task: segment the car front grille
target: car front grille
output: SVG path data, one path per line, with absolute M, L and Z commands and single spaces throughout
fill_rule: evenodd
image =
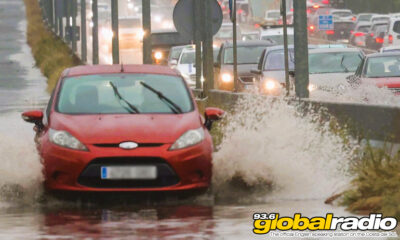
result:
M 254 83 L 255 81 L 255 77 L 253 76 L 240 76 L 239 78 L 242 82 L 247 83 Z
M 97 144 L 93 144 L 94 146 L 104 148 L 119 148 L 120 143 L 108 143 L 104 144 L 101 143 Z M 165 144 L 161 143 L 138 143 L 138 148 L 145 147 L 159 147 Z
M 98 158 L 91 161 L 82 172 L 78 179 L 78 183 L 84 186 L 96 188 L 154 188 L 165 187 L 175 185 L 180 181 L 178 176 L 169 164 L 164 159 L 152 157 L 108 157 L 104 158 Z M 142 165 L 151 166 L 155 166 L 157 169 L 157 178 L 153 180 L 117 180 L 101 179 L 101 167 L 112 166 L 144 166 Z

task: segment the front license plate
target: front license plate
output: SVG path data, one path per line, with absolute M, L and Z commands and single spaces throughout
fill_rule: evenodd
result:
M 101 167 L 101 179 L 111 179 L 119 180 L 134 179 L 149 180 L 156 179 L 157 177 L 157 168 L 154 166 L 113 166 L 111 167 Z

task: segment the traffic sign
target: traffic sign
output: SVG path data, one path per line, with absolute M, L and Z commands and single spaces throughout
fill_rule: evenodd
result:
M 194 12 L 195 0 L 179 0 L 174 9 L 173 14 L 173 19 L 175 27 L 179 33 L 193 40 L 194 40 L 194 33 L 195 27 L 194 16 Z M 209 13 L 211 17 L 211 26 L 207 26 L 207 28 L 211 27 L 212 31 L 212 35 L 215 35 L 219 30 L 222 24 L 223 17 L 221 8 L 216 0 L 209 0 L 210 6 Z
M 333 16 L 331 15 L 320 15 L 319 18 L 319 25 L 318 23 L 319 30 L 332 30 L 334 29 Z

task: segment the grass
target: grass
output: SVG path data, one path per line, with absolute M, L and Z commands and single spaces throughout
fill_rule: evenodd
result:
M 82 64 L 79 58 L 73 54 L 69 47 L 59 38 L 48 29 L 46 23 L 43 22 L 42 13 L 37 0 L 24 0 L 26 9 L 26 15 L 28 24 L 27 29 L 27 40 L 32 50 L 33 56 L 36 62 L 36 66 L 40 69 L 42 73 L 48 80 L 48 86 L 47 90 L 51 92 L 55 86 L 63 70 L 70 67 Z
M 368 144 L 360 158 L 356 161 L 352 167 L 352 170 L 355 177 L 352 183 L 352 188 L 344 193 L 342 204 L 348 207 L 348 210 L 358 213 L 364 213 L 377 212 L 382 213 L 387 216 L 393 216 L 400 220 L 400 152 L 392 154 L 392 148 L 387 146 L 378 149 L 372 147 Z

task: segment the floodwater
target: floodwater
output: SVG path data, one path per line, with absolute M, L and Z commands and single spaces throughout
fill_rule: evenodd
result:
M 344 189 L 349 181 L 346 171 L 350 154 L 349 149 L 345 150 L 339 139 L 327 133 L 321 134 L 321 130 L 307 118 L 296 116 L 294 110 L 279 103 L 267 113 L 264 106 L 257 105 L 250 100 L 241 114 L 230 116 L 231 120 L 226 129 L 227 135 L 214 157 L 214 174 L 213 187 L 207 195 L 185 200 L 168 199 L 156 202 L 133 202 L 122 199 L 100 204 L 91 202 L 68 202 L 54 199 L 44 194 L 41 187 L 42 179 L 40 162 L 33 143 L 32 125 L 23 122 L 20 117 L 22 110 L 43 108 L 48 98 L 45 79 L 34 66 L 34 62 L 26 42 L 24 8 L 22 0 L 0 0 L 0 107 L 0 239 L 266 239 L 268 236 L 257 236 L 252 233 L 253 226 L 252 215 L 257 212 L 276 213 L 290 216 L 297 212 L 309 217 L 325 215 L 328 211 L 338 216 L 350 216 L 342 207 L 323 204 L 326 198 Z M 254 112 L 255 106 L 260 110 L 260 118 L 248 118 L 250 112 Z M 231 179 L 241 177 L 241 184 L 235 184 Z M 269 188 L 269 182 L 273 182 L 273 189 Z

